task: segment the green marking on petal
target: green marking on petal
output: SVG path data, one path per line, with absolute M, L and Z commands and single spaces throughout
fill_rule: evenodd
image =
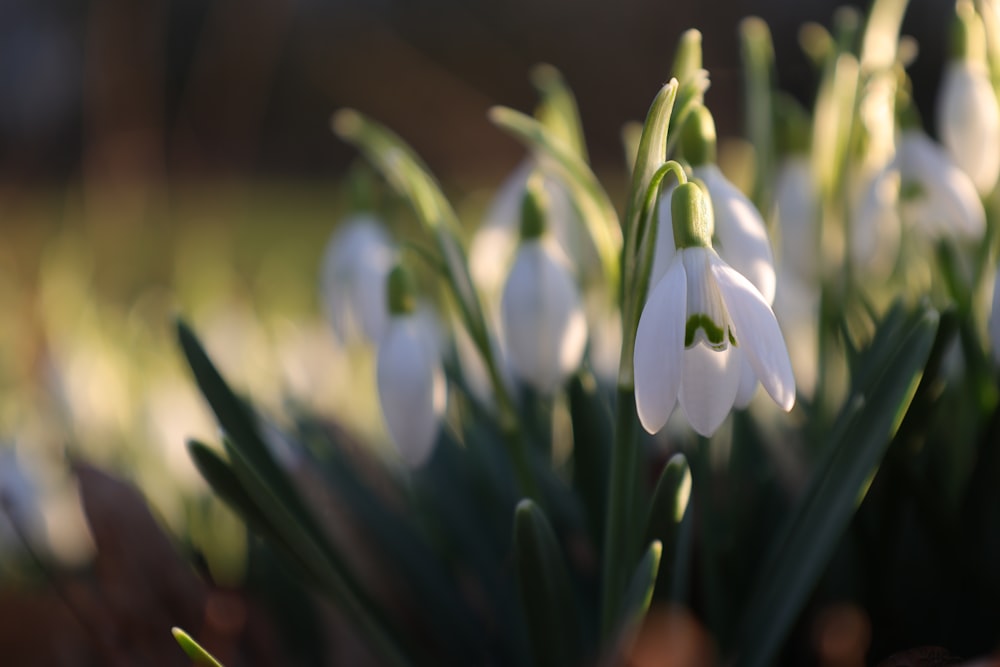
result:
M 726 349 L 726 336 L 722 327 L 716 324 L 707 314 L 697 313 L 689 317 L 686 324 L 685 337 L 685 347 L 690 347 L 694 344 L 696 335 L 699 329 L 704 332 L 704 336 L 710 348 L 719 351 Z M 735 344 L 730 330 L 729 335 L 730 339 Z
M 904 181 L 900 187 L 899 197 L 900 201 L 905 202 L 915 201 L 921 198 L 925 193 L 925 188 L 919 182 L 910 180 L 912 181 Z

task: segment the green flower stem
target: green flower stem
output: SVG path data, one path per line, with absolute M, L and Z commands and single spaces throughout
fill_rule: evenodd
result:
M 686 173 L 678 162 L 671 160 L 661 165 L 652 175 L 646 189 L 642 212 L 636 222 L 636 236 L 640 239 L 637 248 L 641 254 L 633 266 L 635 277 L 631 282 L 633 286 L 623 297 L 623 341 L 619 372 L 619 385 L 631 386 L 633 382 L 634 364 L 634 341 L 640 315 L 648 292 L 656 241 L 657 227 L 653 219 L 658 203 L 660 186 L 667 174 L 674 174 L 679 184 L 688 183 Z
M 639 485 L 639 444 L 634 389 L 619 387 L 617 393 L 614 441 L 611 462 L 611 476 L 609 485 L 603 560 L 601 637 L 605 640 L 611 639 L 617 628 L 629 575 L 637 560 L 639 523 L 636 511 L 636 492 Z

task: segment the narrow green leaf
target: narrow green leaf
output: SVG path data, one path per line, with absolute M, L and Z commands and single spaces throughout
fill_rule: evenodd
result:
M 531 500 L 522 500 L 516 508 L 514 526 L 514 541 L 519 586 L 535 663 L 539 667 L 573 667 L 582 663 L 580 630 L 577 604 L 574 598 L 568 571 L 557 539 L 546 517 L 539 507 Z
M 641 218 L 646 207 L 651 180 L 666 161 L 668 132 L 678 88 L 677 80 L 673 79 L 663 86 L 653 101 L 647 115 L 640 138 L 633 171 L 623 228 L 625 233 L 623 256 L 621 305 L 622 303 L 623 335 L 621 361 L 619 372 L 619 385 L 630 389 L 634 384 L 632 361 L 635 334 L 642 305 L 637 291 L 639 283 L 643 257 L 640 252 L 646 240 L 642 231 Z
M 544 125 L 530 116 L 506 107 L 493 107 L 488 114 L 492 122 L 522 142 L 540 158 L 544 167 L 551 167 L 555 169 L 570 192 L 576 207 L 596 248 L 601 261 L 605 281 L 612 293 L 616 293 L 619 285 L 619 254 L 622 243 L 617 213 L 609 197 L 588 165 Z
M 750 17 L 743 20 L 740 25 L 741 50 L 744 75 L 745 103 L 745 124 L 747 135 L 754 148 L 756 167 L 752 199 L 759 210 L 766 212 L 769 208 L 775 168 L 774 115 L 773 97 L 775 88 L 774 51 L 770 32 L 766 22 L 757 17 Z
M 223 667 L 222 664 L 203 648 L 189 635 L 185 631 L 178 627 L 173 627 L 171 631 L 174 638 L 185 653 L 196 665 L 203 667 Z
M 530 78 L 541 97 L 541 102 L 535 113 L 536 117 L 555 135 L 561 137 L 566 144 L 584 163 L 588 163 L 587 150 L 578 107 L 575 97 L 559 71 L 554 66 L 547 64 L 540 64 L 531 69 Z
M 579 373 L 570 382 L 568 388 L 569 407 L 573 432 L 573 456 L 572 463 L 573 485 L 585 509 L 592 538 L 597 546 L 602 543 L 608 477 L 607 472 L 610 459 L 611 417 L 606 404 L 599 395 L 599 388 L 593 375 L 589 373 Z
M 872 369 L 864 386 L 855 388 L 831 431 L 825 454 L 817 467 L 809 487 L 774 539 L 773 547 L 759 572 L 750 600 L 744 612 L 737 652 L 740 664 L 755 667 L 773 664 L 784 640 L 830 559 L 839 539 L 861 501 L 887 447 L 907 410 L 933 345 L 938 324 L 938 313 L 929 309 L 921 309 L 907 319 L 902 332 L 893 326 L 878 329 L 870 349 L 884 350 L 885 338 L 894 340 L 889 353 L 881 357 L 861 356 Z
M 667 573 L 673 573 L 676 569 L 675 564 L 678 559 L 682 522 L 686 514 L 690 498 L 691 488 L 691 472 L 685 456 L 681 453 L 676 453 L 668 462 L 663 469 L 650 502 L 646 523 L 644 544 L 657 541 L 662 545 L 662 566 Z M 669 578 L 661 580 L 656 589 L 666 595 L 673 582 Z
M 301 566 L 339 603 L 346 614 L 353 619 L 386 664 L 403 665 L 411 664 L 389 627 L 386 617 L 360 587 L 339 553 L 329 541 L 283 471 L 275 462 L 259 433 L 251 411 L 232 391 L 212 363 L 191 330 L 182 322 L 177 322 L 179 340 L 197 383 L 227 436 L 224 442 L 230 460 L 228 466 L 219 466 L 218 456 L 213 459 L 197 446 L 194 451 L 229 492 L 241 488 L 229 499 L 245 505 L 248 497 L 258 512 L 257 518 L 266 529 L 263 533 L 275 536 Z
M 662 552 L 662 544 L 654 539 L 649 545 L 636 568 L 627 587 L 619 619 L 619 627 L 622 633 L 628 633 L 642 622 L 651 603 L 659 569 Z

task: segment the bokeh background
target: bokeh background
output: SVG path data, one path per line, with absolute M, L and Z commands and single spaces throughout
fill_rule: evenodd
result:
M 745 15 L 761 15 L 773 30 L 780 86 L 809 103 L 815 74 L 796 43 L 799 26 L 809 20 L 830 26 L 836 3 L 768 0 L 678 2 L 569 0 L 420 0 L 1 0 L 0 5 L 0 483 L 21 520 L 0 520 L 0 648 L 18 664 L 91 664 L 36 653 L 48 627 L 87 645 L 80 621 L 67 615 L 66 596 L 83 606 L 109 604 L 106 588 L 121 579 L 129 541 L 110 562 L 101 558 L 95 515 L 126 504 L 118 479 L 131 480 L 152 508 L 152 515 L 107 520 L 110 532 L 163 528 L 170 540 L 148 539 L 177 560 L 150 561 L 153 571 L 178 571 L 196 597 L 206 595 L 181 563 L 197 559 L 206 577 L 221 585 L 237 585 L 244 574 L 242 525 L 211 497 L 186 458 L 185 438 L 216 439 L 216 431 L 176 349 L 172 321 L 179 314 L 191 322 L 228 378 L 278 419 L 289 402 L 333 416 L 379 440 L 378 411 L 357 385 L 370 375 L 370 361 L 336 346 L 322 318 L 317 285 L 322 248 L 349 205 L 343 178 L 356 155 L 329 132 L 330 113 L 353 106 L 393 128 L 415 147 L 442 181 L 471 229 L 493 189 L 523 156 L 521 147 L 488 124 L 486 109 L 498 103 L 529 111 L 536 99 L 526 73 L 538 61 L 558 66 L 577 95 L 594 167 L 614 194 L 624 181 L 620 127 L 641 118 L 669 70 L 677 38 L 687 27 L 701 28 L 712 85 L 707 97 L 723 137 L 741 133 L 741 83 L 737 26 Z M 921 51 L 911 70 L 925 123 L 933 128 L 933 102 L 951 4 L 948 0 L 913 0 L 902 32 L 915 36 Z M 80 507 L 80 485 L 92 496 L 90 506 Z M 67 572 L 87 573 L 83 590 Z M 125 603 L 108 613 L 140 613 Z

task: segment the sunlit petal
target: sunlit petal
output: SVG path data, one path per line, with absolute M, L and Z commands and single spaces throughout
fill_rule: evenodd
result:
M 795 402 L 795 382 L 788 353 L 779 326 L 770 307 L 749 281 L 721 260 L 712 263 L 712 271 L 725 300 L 736 336 L 737 342 L 764 388 L 780 407 L 788 412 Z
M 729 265 L 747 277 L 769 303 L 773 303 L 776 285 L 773 255 L 763 219 L 751 201 L 737 188 L 728 181 L 715 164 L 705 164 L 694 169 L 694 175 L 704 181 L 710 194 L 715 217 L 715 234 L 718 243 L 716 249 Z
M 666 424 L 676 404 L 681 378 L 687 291 L 685 272 L 681 259 L 678 255 L 670 264 L 662 279 L 651 290 L 639 321 L 634 348 L 634 372 L 636 405 L 640 423 L 649 433 L 656 433 Z
M 396 316 L 391 319 L 379 343 L 377 361 L 377 379 L 380 403 L 389 434 L 404 460 L 411 466 L 418 466 L 427 460 L 435 443 L 446 402 L 446 385 L 436 345 L 418 319 L 412 316 Z
M 733 347 L 731 352 L 740 358 L 740 365 L 741 365 L 739 385 L 734 404 L 737 409 L 743 409 L 748 406 L 756 393 L 759 383 L 751 365 L 747 357 L 739 347 Z
M 938 94 L 937 118 L 938 122 L 938 134 L 942 143 L 958 167 L 970 178 L 979 194 L 986 195 L 992 191 L 1000 174 L 1000 108 L 985 64 L 968 59 L 956 59 L 945 65 Z
M 739 355 L 731 354 L 733 348 L 717 351 L 702 344 L 698 344 L 684 350 L 682 376 L 679 394 L 679 401 L 689 422 L 694 430 L 705 437 L 711 436 L 719 427 L 733 407 L 740 383 L 741 364 Z
M 516 375 L 542 393 L 553 393 L 579 365 L 586 345 L 587 333 L 586 321 L 577 288 L 565 266 L 556 261 L 542 242 L 529 240 L 521 245 L 505 286 L 501 302 L 502 319 L 509 358 Z
M 652 266 L 649 283 L 650 287 L 655 286 L 665 274 L 673 259 L 676 250 L 674 242 L 671 208 L 671 197 L 677 185 L 672 183 L 661 191 L 657 209 L 657 233 Z

